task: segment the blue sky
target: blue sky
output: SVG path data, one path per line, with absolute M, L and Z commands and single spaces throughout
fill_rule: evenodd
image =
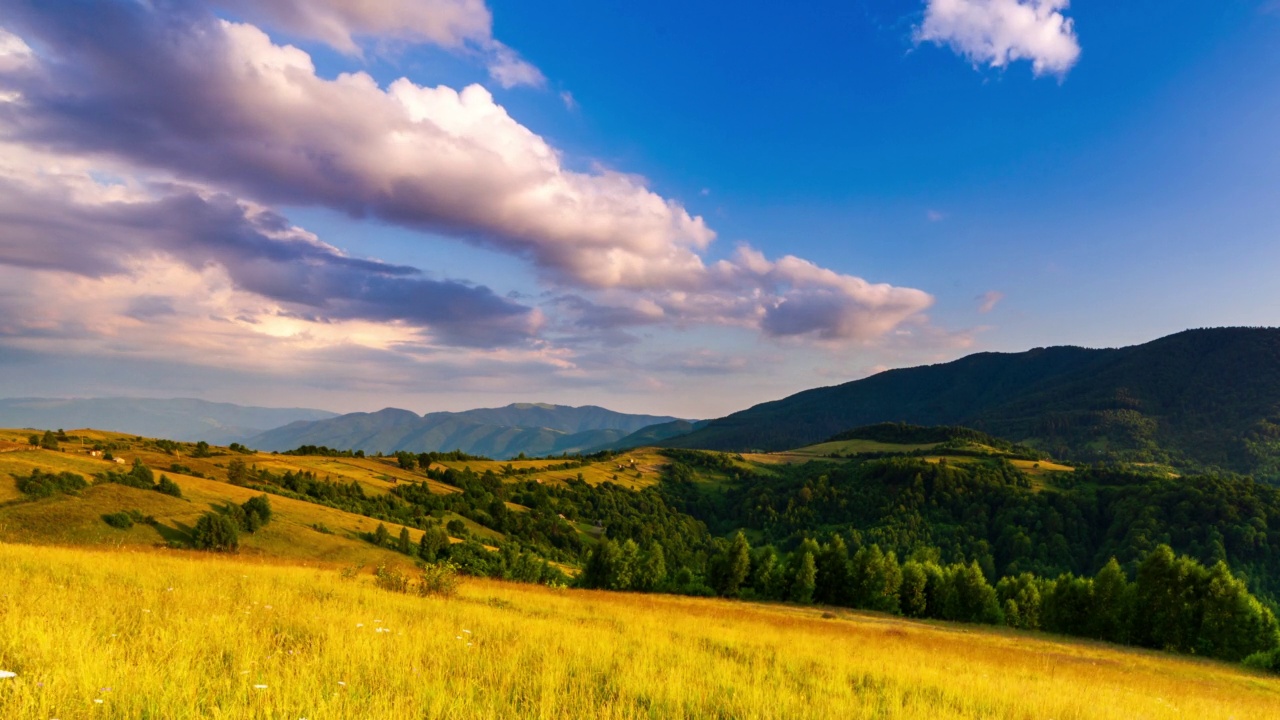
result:
M 0 271 L 8 281 L 0 340 L 0 395 L 192 395 L 225 401 L 366 411 L 393 404 L 421 412 L 539 400 L 708 418 L 805 388 L 859 378 L 879 369 L 1055 344 L 1114 346 L 1142 342 L 1189 327 L 1278 324 L 1280 248 L 1280 4 L 1263 0 L 1196 3 L 1035 0 L 899 0 L 801 3 L 621 3 L 379 0 L 363 15 L 329 2 L 218 0 L 139 7 L 125 0 L 82 3 L 0 0 L 0 136 L 14 159 L 0 171 Z M 185 53 L 226 53 L 226 72 L 182 63 Z M 171 78 L 141 83 L 142 71 L 167 52 Z M 344 84 L 343 73 L 367 74 L 367 85 Z M 93 231 L 72 233 L 67 216 Z M 258 76 L 235 69 L 261 61 Z

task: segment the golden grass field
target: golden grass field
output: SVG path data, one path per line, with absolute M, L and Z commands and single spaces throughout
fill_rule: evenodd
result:
M 332 569 L 279 566 L 188 553 L 105 551 L 0 544 L 0 668 L 18 675 L 0 681 L 0 718 L 251 718 L 328 720 L 334 718 L 979 718 L 1047 719 L 1280 718 L 1280 681 L 1223 664 L 988 629 L 928 624 L 848 612 L 824 619 L 819 609 L 659 596 L 564 590 L 480 580 L 467 580 L 456 598 L 419 598 L 380 591 L 365 578 L 345 581 Z

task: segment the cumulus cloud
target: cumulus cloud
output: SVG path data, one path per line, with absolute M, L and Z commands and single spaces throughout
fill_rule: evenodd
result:
M 1006 297 L 1002 292 L 992 290 L 980 295 L 976 299 L 979 303 L 978 313 L 987 314 L 994 310 L 999 303 Z
M 648 188 L 644 179 L 603 168 L 571 170 L 554 146 L 513 119 L 484 88 L 423 87 L 403 78 L 383 87 L 364 72 L 321 78 L 304 50 L 277 44 L 255 26 L 222 21 L 190 5 L 165 13 L 151 5 L 111 2 L 73 3 L 0 0 L 6 24 L 46 51 L 0 74 L 0 89 L 12 99 L 0 104 L 0 132 L 11 142 L 77 157 L 107 158 L 152 169 L 263 203 L 322 206 L 443 234 L 530 260 L 547 284 L 598 294 L 590 303 L 603 310 L 576 309 L 587 327 L 659 322 L 682 326 L 705 323 L 750 327 L 776 338 L 810 336 L 825 340 L 870 340 L 930 307 L 933 298 L 922 291 L 866 282 L 790 256 L 771 261 L 750 248 L 709 266 L 703 258 L 715 236 L 700 217 Z M 239 268 L 238 281 L 266 295 L 295 302 L 335 301 L 340 273 L 361 273 L 362 296 L 342 299 L 367 317 L 397 304 L 438 304 L 434 285 L 409 282 L 387 267 L 370 268 L 328 256 L 305 282 L 257 278 L 248 267 Z M 469 295 L 484 311 L 508 310 L 476 292 Z M 196 200 L 167 197 L 165 203 Z
M 422 87 L 402 78 L 383 89 L 366 73 L 344 74 L 331 81 L 317 76 L 309 55 L 293 47 L 276 45 L 259 29 L 200 17 L 179 26 L 139 5 L 98 2 L 82 12 L 97 20 L 67 24 L 55 3 L 11 7 L 5 12 L 14 23 L 56 49 L 61 61 L 45 63 L 35 75 L 2 78 L 24 100 L 0 109 L 13 139 L 76 152 L 104 153 L 228 187 L 263 201 L 328 206 L 357 215 L 375 215 L 399 224 L 450 234 L 531 259 L 546 275 L 592 287 L 637 286 L 678 281 L 702 269 L 698 253 L 714 236 L 702 220 L 648 189 L 639 178 L 611 171 L 578 172 L 567 169 L 555 148 L 511 118 L 484 88 Z
M 322 323 L 349 320 L 402 324 L 429 332 L 436 343 L 487 347 L 528 341 L 541 323 L 539 312 L 500 297 L 485 287 L 428 278 L 418 269 L 348 256 L 270 210 L 217 193 L 175 185 L 151 188 L 125 183 L 103 183 L 87 172 L 15 147 L 0 146 L 0 266 L 66 273 L 96 280 L 137 274 L 158 256 L 198 272 L 216 265 L 235 289 L 273 302 L 272 312 Z M 172 302 L 164 295 L 145 292 L 124 304 L 122 314 L 137 320 L 175 313 Z
M 359 40 L 366 38 L 414 43 L 427 43 L 480 55 L 487 66 L 490 76 L 504 88 L 526 85 L 536 87 L 545 86 L 545 77 L 536 67 L 521 58 L 517 52 L 492 36 L 492 14 L 483 0 L 275 0 L 213 0 L 213 4 L 228 10 L 247 20 L 297 36 L 323 42 L 345 54 L 358 55 L 363 52 Z
M 927 0 L 924 23 L 916 31 L 916 41 L 946 45 L 975 64 L 987 64 L 993 67 L 1004 67 L 1015 61 L 1030 60 L 1037 75 L 1051 74 L 1064 75 L 1076 64 L 1081 52 L 1073 21 L 1063 14 L 1071 0 Z

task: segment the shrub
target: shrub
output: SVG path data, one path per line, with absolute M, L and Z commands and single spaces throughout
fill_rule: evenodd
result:
M 450 535 L 457 537 L 465 537 L 468 533 L 466 525 L 460 520 L 455 518 L 451 520 L 446 524 L 446 528 Z
M 404 593 L 408 593 L 410 586 L 410 579 L 408 575 L 399 569 L 393 568 L 389 568 L 385 565 L 379 565 L 375 572 L 375 583 L 378 588 L 395 592 Z
M 314 530 L 323 534 L 327 534 L 331 535 L 334 534 L 334 531 L 326 525 L 322 523 L 315 523 L 310 527 Z
M 134 521 L 130 514 L 126 512 L 116 512 L 102 515 L 102 519 L 107 524 L 115 528 L 125 530 L 131 529 L 134 525 Z
M 210 512 L 201 516 L 193 531 L 193 546 L 198 549 L 217 552 L 234 552 L 238 550 L 238 529 L 236 523 L 225 514 Z
M 361 571 L 363 570 L 364 566 L 360 564 L 353 564 L 340 569 L 340 578 L 344 580 L 352 580 L 356 579 Z
M 1248 656 L 1242 661 L 1245 666 L 1253 669 L 1276 673 L 1280 673 L 1280 647 L 1269 651 L 1262 651 L 1254 653 Z
M 175 497 L 179 498 L 183 497 L 180 486 L 165 475 L 161 475 L 159 482 L 155 488 L 158 492 Z
M 456 594 L 460 580 L 456 566 L 448 562 L 441 563 L 428 563 L 421 568 L 417 591 L 420 596 L 452 596 Z

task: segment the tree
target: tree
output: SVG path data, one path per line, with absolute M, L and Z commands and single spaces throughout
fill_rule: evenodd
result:
M 777 592 L 778 576 L 783 574 L 778 566 L 778 558 L 777 551 L 771 546 L 766 546 L 755 551 L 752 566 L 752 587 L 757 597 L 775 599 L 780 596 Z
M 41 443 L 41 436 L 38 434 L 33 434 L 28 437 L 28 442 L 31 447 L 39 447 Z
M 852 562 L 850 599 L 854 605 L 858 607 L 886 612 L 897 612 L 899 608 L 898 594 L 902 581 L 902 572 L 895 555 L 891 553 L 885 555 L 877 544 L 873 544 L 859 549 Z
M 135 458 L 130 474 L 139 484 L 147 487 L 151 487 L 155 484 L 153 472 L 144 464 L 140 458 Z
M 833 605 L 847 605 L 851 604 L 850 571 L 850 561 L 846 545 L 839 535 L 833 534 L 824 546 L 816 559 L 817 576 L 814 598 L 817 602 Z
M 738 532 L 718 562 L 718 571 L 714 580 L 716 584 L 715 590 L 719 594 L 726 597 L 736 597 L 742 585 L 750 571 L 750 546 L 743 532 Z
M 1007 625 L 1020 629 L 1035 630 L 1041 628 L 1042 598 L 1042 590 L 1046 583 L 1031 573 L 1023 573 L 1019 575 L 1001 578 L 996 587 L 997 596 Z
M 1000 606 L 994 589 L 987 581 L 978 563 L 974 561 L 967 565 L 955 565 L 948 568 L 949 587 L 943 607 L 943 619 L 964 622 L 996 624 L 1002 621 Z
M 817 572 L 812 553 L 804 552 L 801 556 L 796 574 L 790 590 L 790 599 L 794 602 L 806 604 L 812 602 L 815 589 Z
M 59 450 L 59 445 L 56 435 L 50 430 L 46 430 L 40 440 L 40 447 L 47 450 Z
M 203 441 L 198 441 L 192 454 L 192 458 L 207 458 L 211 455 L 209 442 Z
M 1274 614 L 1251 596 L 1244 582 L 1234 576 L 1225 562 L 1219 561 L 1209 570 L 1202 596 L 1204 600 L 1203 618 L 1195 649 L 1196 653 L 1230 661 L 1238 661 L 1259 652 L 1271 650 L 1280 645 L 1280 634 Z
M 244 516 L 244 528 L 251 533 L 255 532 L 259 528 L 269 523 L 272 517 L 272 509 L 267 495 L 264 494 L 251 498 L 240 506 Z
M 227 472 L 227 478 L 229 483 L 236 485 L 243 485 L 247 483 L 249 478 L 248 468 L 245 462 L 241 459 L 235 458 L 228 463 Z
M 922 564 L 914 561 L 909 561 L 902 566 L 902 578 L 899 590 L 899 603 L 900 611 L 908 617 L 921 618 L 926 617 L 928 609 L 927 598 L 927 589 L 928 577 Z
M 639 564 L 639 546 L 634 540 L 626 539 L 619 548 L 616 562 L 612 569 L 607 586 L 610 589 L 621 591 L 630 590 L 634 588 L 635 574 Z
M 210 512 L 200 516 L 193 531 L 193 546 L 199 549 L 217 552 L 237 552 L 239 544 L 237 527 L 232 519 L 222 513 Z
M 449 544 L 447 534 L 438 526 L 434 525 L 424 531 L 420 540 L 418 552 L 420 558 L 428 563 L 435 562 L 444 548 Z
M 665 581 L 667 573 L 664 547 L 655 540 L 643 554 L 638 568 L 635 574 L 635 585 L 637 589 L 651 591 L 657 588 Z
M 407 471 L 411 471 L 418 465 L 417 458 L 411 453 L 404 451 L 400 451 L 396 453 L 397 462 L 400 468 Z
M 376 545 L 380 547 L 387 547 L 390 540 L 390 535 L 386 525 L 380 522 L 374 531 L 373 542 Z
M 402 527 L 398 540 L 397 549 L 400 552 L 407 555 L 413 554 L 413 547 L 411 543 L 410 535 L 407 527 Z
M 1093 582 L 1094 600 L 1093 620 L 1090 635 L 1095 638 L 1116 643 L 1126 642 L 1132 602 L 1132 586 L 1117 560 L 1113 557 L 1096 575 Z

